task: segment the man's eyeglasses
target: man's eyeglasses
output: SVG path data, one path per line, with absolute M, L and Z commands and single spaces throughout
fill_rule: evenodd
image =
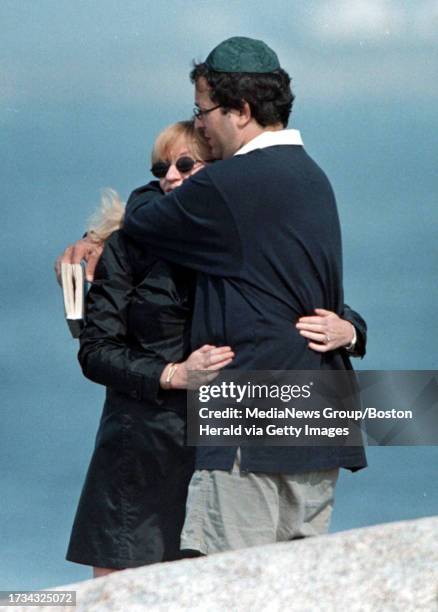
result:
M 175 163 L 176 169 L 182 174 L 190 172 L 199 161 L 187 156 L 181 156 Z M 165 177 L 169 169 L 172 164 L 169 162 L 159 161 L 154 163 L 151 169 L 151 173 L 157 178 L 160 179 Z
M 193 110 L 193 114 L 196 119 L 201 119 L 206 115 L 217 109 L 223 106 L 219 104 L 211 108 L 203 110 L 198 107 L 194 107 Z

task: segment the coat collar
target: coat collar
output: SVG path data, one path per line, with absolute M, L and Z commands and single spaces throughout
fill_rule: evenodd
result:
M 263 132 L 254 138 L 238 150 L 234 155 L 246 154 L 247 153 L 254 150 L 279 145 L 296 145 L 303 146 L 303 144 L 299 130 L 291 129 L 284 129 L 286 130 L 268 131 Z

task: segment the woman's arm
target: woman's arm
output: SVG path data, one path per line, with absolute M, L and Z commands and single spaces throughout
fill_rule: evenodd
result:
M 344 304 L 344 310 L 342 316 L 342 318 L 350 322 L 354 326 L 356 333 L 356 342 L 354 348 L 349 352 L 350 356 L 363 358 L 366 354 L 367 334 L 367 326 L 366 322 L 360 314 L 352 309 L 346 304 Z
M 351 309 L 348 305 L 344 305 L 344 310 L 341 317 L 332 311 L 321 309 L 315 309 L 315 314 L 310 316 L 301 317 L 297 322 L 296 326 L 302 336 L 309 340 L 309 348 L 318 352 L 326 352 L 342 348 L 347 349 L 350 356 L 363 358 L 366 352 L 367 332 L 367 327 L 366 323 L 359 313 Z M 347 348 L 352 344 L 352 348 Z
M 86 325 L 80 336 L 80 348 L 78 356 L 84 375 L 93 381 L 128 394 L 137 399 L 156 398 L 160 387 L 159 382 L 160 376 L 167 362 L 151 351 L 134 349 L 129 346 L 127 325 L 128 309 L 133 288 L 132 272 L 122 234 L 115 231 L 108 239 L 96 269 L 95 280 L 87 296 L 86 309 Z
M 230 364 L 234 358 L 235 355 L 230 346 L 225 346 L 217 347 L 213 345 L 203 345 L 202 347 L 192 352 L 186 360 L 180 363 L 169 363 L 164 369 L 160 378 L 160 384 L 163 389 L 190 389 L 197 388 L 202 384 L 207 384 L 216 378 L 220 370 Z
M 206 345 L 192 352 L 186 360 L 176 364 L 170 364 L 164 359 L 160 359 L 155 353 L 131 348 L 128 343 L 127 315 L 132 292 L 134 286 L 131 268 L 122 232 L 115 232 L 108 239 L 96 269 L 95 280 L 87 296 L 86 311 L 86 325 L 80 336 L 80 350 L 78 356 L 84 375 L 91 380 L 128 394 L 137 399 L 150 398 L 157 401 L 159 389 L 186 389 L 197 376 L 197 371 L 207 371 L 200 377 L 204 384 L 215 377 L 219 370 L 231 363 L 234 354 L 230 347 L 220 347 Z

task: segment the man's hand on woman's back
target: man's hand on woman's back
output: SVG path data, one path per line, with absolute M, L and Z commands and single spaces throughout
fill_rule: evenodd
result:
M 62 263 L 80 263 L 83 259 L 86 263 L 86 268 L 85 270 L 87 281 L 91 282 L 93 281 L 95 269 L 101 255 L 104 246 L 104 242 L 98 242 L 85 237 L 66 248 L 62 254 L 56 259 L 55 266 L 55 270 L 57 278 L 59 284 L 61 284 L 61 267 Z

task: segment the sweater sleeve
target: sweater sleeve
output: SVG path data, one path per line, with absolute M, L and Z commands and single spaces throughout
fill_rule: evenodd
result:
M 128 200 L 124 225 L 124 231 L 141 245 L 147 245 L 157 256 L 203 273 L 222 276 L 238 276 L 242 261 L 241 244 L 236 223 L 227 203 L 206 168 L 187 179 L 180 187 L 165 195 L 160 191 L 158 182 L 154 181 L 134 191 Z
M 350 354 L 350 356 L 363 358 L 366 354 L 367 334 L 367 325 L 365 321 L 360 314 L 352 309 L 346 304 L 344 304 L 344 308 L 342 317 L 346 320 L 353 324 L 356 330 L 357 338 L 355 349 Z
M 107 241 L 103 252 L 96 269 L 95 278 L 86 298 L 86 324 L 80 336 L 80 347 L 78 358 L 85 376 L 93 381 L 127 394 L 136 399 L 150 399 L 157 402 L 160 389 L 159 379 L 166 362 L 151 351 L 139 350 L 129 345 L 128 322 L 128 310 L 133 288 L 132 272 L 124 242 L 122 233 L 118 231 L 112 234 Z

